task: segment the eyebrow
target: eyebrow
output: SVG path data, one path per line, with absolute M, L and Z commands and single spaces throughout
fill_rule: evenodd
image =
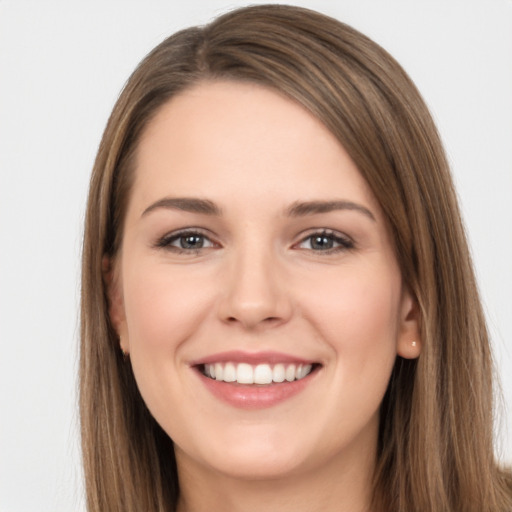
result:
M 168 197 L 159 200 L 147 207 L 142 214 L 142 217 L 153 211 L 160 208 L 167 209 L 179 210 L 187 212 L 208 215 L 220 216 L 222 212 L 220 208 L 216 204 L 209 200 L 194 198 L 168 198 Z
M 372 212 L 367 208 L 357 203 L 345 200 L 331 200 L 329 201 L 319 201 L 295 202 L 287 209 L 286 214 L 291 217 L 300 217 L 310 215 L 326 213 L 339 210 L 350 210 L 362 213 L 373 221 L 377 221 Z
M 291 204 L 285 211 L 285 215 L 289 217 L 302 217 L 310 215 L 320 214 L 340 210 L 350 210 L 359 212 L 363 214 L 373 221 L 377 221 L 375 217 L 369 209 L 357 203 L 345 200 L 331 200 L 325 201 L 317 200 L 315 201 L 297 201 Z M 160 208 L 178 210 L 193 213 L 215 216 L 221 216 L 222 212 L 221 208 L 213 202 L 209 200 L 196 198 L 174 198 L 166 197 L 155 202 L 145 209 L 141 216 L 144 216 L 155 210 Z

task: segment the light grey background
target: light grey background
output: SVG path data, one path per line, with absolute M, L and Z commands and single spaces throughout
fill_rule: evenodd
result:
M 208 21 L 217 14 L 247 2 L 215 0 L 170 1 L 0 1 L 0 512 L 64 512 L 84 510 L 78 442 L 76 394 L 79 268 L 82 221 L 89 174 L 104 125 L 122 85 L 139 60 L 162 39 L 178 29 Z M 512 463 L 512 440 L 503 434 L 511 428 L 512 384 L 512 50 L 512 0 L 386 0 L 341 0 L 337 1 L 295 1 L 300 5 L 315 8 L 359 28 L 390 51 L 403 65 L 420 88 L 435 117 L 453 167 L 499 367 L 508 411 L 502 414 L 502 432 L 498 449 L 502 459 Z

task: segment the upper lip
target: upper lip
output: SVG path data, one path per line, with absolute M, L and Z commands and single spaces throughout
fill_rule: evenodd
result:
M 253 365 L 262 364 L 313 364 L 318 361 L 309 360 L 301 357 L 273 351 L 247 352 L 234 350 L 230 351 L 221 352 L 206 356 L 191 362 L 190 365 L 193 366 L 226 362 L 241 363 L 245 363 Z

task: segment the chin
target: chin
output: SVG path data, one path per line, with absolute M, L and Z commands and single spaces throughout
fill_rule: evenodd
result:
M 270 480 L 279 479 L 298 473 L 309 465 L 307 454 L 308 450 L 297 439 L 291 444 L 290 435 L 280 432 L 264 431 L 251 428 L 230 434 L 223 439 L 217 439 L 211 433 L 207 436 L 208 444 L 198 449 L 190 450 L 177 448 L 176 453 L 178 462 L 187 462 L 197 464 L 221 474 L 227 477 L 248 480 Z
M 288 457 L 286 453 L 272 454 L 266 452 L 250 453 L 244 452 L 229 454 L 221 461 L 216 461 L 214 469 L 228 477 L 244 480 L 279 480 L 297 474 L 306 469 L 307 461 L 300 458 L 295 454 Z

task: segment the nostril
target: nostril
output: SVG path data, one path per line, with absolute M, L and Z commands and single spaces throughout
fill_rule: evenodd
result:
M 258 322 L 268 322 L 266 323 L 280 321 L 280 318 L 276 316 L 268 316 L 270 317 L 266 317 L 259 319 L 258 318 Z M 240 318 L 238 318 L 234 316 L 230 316 L 225 319 L 229 322 L 239 322 L 244 323 L 242 315 Z

